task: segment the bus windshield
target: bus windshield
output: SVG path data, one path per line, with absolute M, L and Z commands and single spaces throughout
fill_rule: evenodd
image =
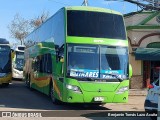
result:
M 11 54 L 10 47 L 8 46 L 0 46 L 0 57 L 1 55 L 0 60 L 0 73 L 6 73 L 11 72 Z
M 103 38 L 117 39 L 126 40 L 125 26 L 124 25 L 123 18 L 121 15 L 106 13 L 100 12 L 82 11 L 76 11 L 70 10 L 68 11 L 67 12 L 67 31 L 68 36 L 75 36 L 86 37 Z
M 90 45 L 72 44 L 68 44 L 68 59 L 67 76 L 71 77 L 82 78 L 90 78 L 109 79 L 116 79 L 118 78 L 123 79 L 127 79 L 128 77 L 128 52 L 127 48 L 121 47 L 114 47 L 103 45 Z
M 15 64 L 15 69 L 17 69 L 21 71 L 23 70 L 24 58 L 24 52 L 20 52 L 16 51 L 16 55 Z

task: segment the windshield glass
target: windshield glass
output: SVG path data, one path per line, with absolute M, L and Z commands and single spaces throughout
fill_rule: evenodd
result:
M 68 59 L 67 76 L 79 78 L 91 78 L 110 79 L 117 79 L 117 77 L 121 79 L 126 79 L 128 76 L 128 52 L 127 48 L 119 47 L 114 47 L 99 45 L 91 45 L 73 44 L 69 44 L 68 47 Z
M 6 73 L 11 72 L 11 54 L 10 47 L 8 46 L 0 46 L 0 57 L 1 55 L 0 60 L 0 73 Z
M 117 39 L 126 40 L 125 25 L 124 27 L 123 17 L 120 15 L 107 13 L 99 12 L 84 11 L 80 11 L 74 10 L 76 11 L 70 10 L 68 11 L 67 12 L 67 31 L 68 36 L 72 36 L 87 37 L 106 38 Z
M 15 69 L 17 69 L 21 71 L 23 70 L 24 60 L 24 52 L 20 52 L 16 51 L 16 55 L 15 64 Z
M 118 47 L 102 46 L 100 48 L 100 61 L 101 59 L 100 63 L 101 65 L 100 74 L 100 78 L 113 78 L 113 76 L 107 74 L 112 74 L 116 75 L 120 78 L 122 79 L 126 79 L 128 75 L 128 68 L 127 70 L 128 64 L 128 52 L 126 48 Z

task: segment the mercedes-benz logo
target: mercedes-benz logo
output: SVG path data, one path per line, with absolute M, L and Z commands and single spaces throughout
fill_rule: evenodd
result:
M 101 92 L 101 89 L 99 89 L 98 92 Z

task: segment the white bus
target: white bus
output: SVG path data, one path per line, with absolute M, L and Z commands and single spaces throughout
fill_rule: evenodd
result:
M 23 72 L 24 58 L 24 52 L 25 46 L 23 45 L 18 45 L 14 51 L 15 54 L 12 62 L 12 78 L 21 79 L 23 78 Z

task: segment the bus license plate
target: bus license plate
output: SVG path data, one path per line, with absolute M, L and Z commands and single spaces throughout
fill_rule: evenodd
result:
M 104 97 L 94 97 L 94 101 L 104 101 Z

